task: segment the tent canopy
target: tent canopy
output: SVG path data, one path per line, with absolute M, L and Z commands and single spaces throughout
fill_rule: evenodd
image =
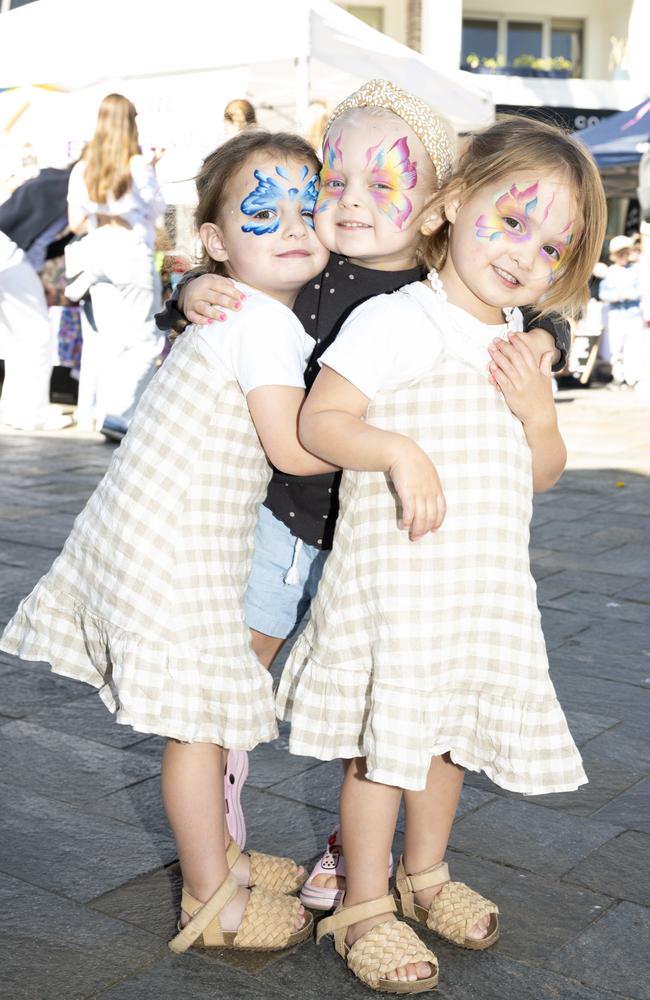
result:
M 602 169 L 632 164 L 637 165 L 650 140 L 650 98 L 628 111 L 623 111 L 608 117 L 596 125 L 576 133 L 576 137 L 590 149 L 598 165 Z
M 491 123 L 495 108 L 489 96 L 463 72 L 443 76 L 420 55 L 371 28 L 329 0 L 286 0 L 273 6 L 265 0 L 245 0 L 241 4 L 200 0 L 159 0 L 113 0 L 101 13 L 91 0 L 41 0 L 4 13 L 0 35 L 0 88 L 42 83 L 73 90 L 108 80 L 171 76 L 289 61 L 288 74 L 292 78 L 294 64 L 299 68 L 295 76 L 296 107 L 307 107 L 308 63 L 312 58 L 362 80 L 376 76 L 386 77 L 424 99 L 447 115 L 461 132 Z M 65 36 L 67 58 L 51 40 Z

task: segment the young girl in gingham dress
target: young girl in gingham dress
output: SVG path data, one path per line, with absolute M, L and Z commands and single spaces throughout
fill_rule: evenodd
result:
M 295 646 L 282 675 L 278 697 L 281 716 L 292 721 L 290 751 L 323 759 L 350 758 L 339 805 L 347 875 L 345 896 L 335 915 L 320 922 L 317 937 L 333 932 L 337 949 L 358 977 L 380 991 L 432 988 L 438 976 L 434 961 L 405 956 L 395 977 L 395 951 L 377 966 L 370 959 L 395 932 L 394 908 L 463 947 L 486 948 L 498 938 L 497 907 L 460 883 L 451 882 L 443 859 L 466 768 L 482 771 L 506 789 L 532 794 L 573 790 L 588 780 L 550 679 L 528 554 L 532 491 L 551 488 L 567 460 L 554 412 L 548 354 L 539 368 L 521 337 L 517 305 L 569 311 L 580 302 L 604 235 L 605 201 L 597 169 L 580 145 L 553 128 L 522 119 L 503 121 L 472 138 L 456 172 L 429 204 L 422 229 L 428 278 L 359 306 L 321 359 L 322 369 L 301 413 L 300 436 L 308 449 L 347 470 L 343 475 L 336 535 L 307 628 Z M 402 794 L 406 807 L 405 846 L 393 896 L 387 896 L 386 863 Z M 372 358 L 364 347 L 373 336 Z
M 230 316 L 217 339 L 194 326 L 179 340 L 143 396 L 134 419 L 105 476 L 77 520 L 60 556 L 20 607 L 2 635 L 1 649 L 30 660 L 49 660 L 54 671 L 92 684 L 120 723 L 168 738 L 162 765 L 163 800 L 177 843 L 184 882 L 181 929 L 170 945 L 178 953 L 193 945 L 277 950 L 306 939 L 312 920 L 291 895 L 305 877 L 292 861 L 254 853 L 244 856 L 224 835 L 223 747 L 245 750 L 277 736 L 271 677 L 253 653 L 242 610 L 258 508 L 272 472 L 265 451 L 276 466 L 297 475 L 324 472 L 333 468 L 303 451 L 296 437 L 296 420 L 304 395 L 303 369 L 314 345 L 290 309 L 300 287 L 321 271 L 328 256 L 312 229 L 319 165 L 312 149 L 296 136 L 255 132 L 236 136 L 207 159 L 198 178 L 197 221 L 208 267 L 233 277 L 248 298 L 247 311 Z

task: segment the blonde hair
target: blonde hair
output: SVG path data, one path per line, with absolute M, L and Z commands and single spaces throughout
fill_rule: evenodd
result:
M 104 204 L 110 194 L 117 200 L 131 188 L 130 159 L 140 153 L 136 120 L 137 111 L 134 105 L 123 95 L 114 93 L 104 98 L 100 105 L 94 136 L 84 151 L 83 158 L 86 164 L 84 178 L 90 198 L 98 204 Z
M 428 201 L 427 212 L 438 211 L 443 219 L 442 225 L 420 245 L 420 255 L 426 267 L 440 269 L 445 262 L 448 252 L 450 225 L 444 214 L 444 206 L 451 196 L 458 194 L 462 203 L 487 185 L 492 186 L 502 178 L 515 172 L 547 168 L 567 176 L 576 204 L 578 232 L 553 283 L 533 305 L 539 315 L 558 312 L 566 316 L 575 316 L 589 296 L 588 285 L 594 265 L 600 256 L 606 229 L 607 209 L 602 182 L 594 161 L 584 146 L 570 135 L 551 125 L 523 117 L 509 116 L 470 137 L 452 176 Z
M 223 115 L 224 120 L 232 124 L 240 130 L 257 124 L 255 108 L 250 102 L 244 99 L 236 99 L 231 101 L 225 106 Z

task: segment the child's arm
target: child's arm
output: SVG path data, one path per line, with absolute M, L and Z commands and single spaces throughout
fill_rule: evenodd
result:
M 492 359 L 489 368 L 492 377 L 514 415 L 520 419 L 532 454 L 533 476 L 533 488 L 537 493 L 551 488 L 559 478 L 565 466 L 567 455 L 565 446 L 559 431 L 551 384 L 551 353 L 544 354 L 540 366 L 522 337 L 515 337 L 508 341 L 499 341 L 491 343 L 489 350 Z
M 362 418 L 370 400 L 349 381 L 327 366 L 323 366 L 305 402 L 300 417 L 299 432 L 302 443 L 311 451 L 344 468 L 384 472 L 389 474 L 402 505 L 402 528 L 409 530 L 410 539 L 414 539 L 439 528 L 444 518 L 446 509 L 444 497 L 436 470 L 429 458 L 413 440 L 403 435 L 382 430 L 366 423 Z
M 283 472 L 298 476 L 308 476 L 337 471 L 338 467 L 318 458 L 303 448 L 298 438 L 298 422 L 300 410 L 305 398 L 304 389 L 290 386 L 271 385 L 256 387 L 249 392 L 246 398 L 250 413 L 264 450 L 273 466 Z

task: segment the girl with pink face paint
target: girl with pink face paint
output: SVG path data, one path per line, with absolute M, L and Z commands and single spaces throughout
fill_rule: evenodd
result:
M 528 553 L 532 492 L 551 488 L 567 461 L 552 400 L 550 352 L 538 363 L 521 335 L 521 307 L 573 309 L 581 302 L 605 232 L 605 198 L 596 167 L 581 145 L 554 128 L 523 119 L 500 122 L 471 140 L 455 173 L 429 201 L 421 225 L 428 276 L 389 295 L 377 296 L 353 312 L 320 360 L 322 367 L 301 412 L 299 432 L 306 449 L 343 468 L 336 535 L 306 629 L 295 644 L 281 677 L 277 701 L 283 718 L 291 721 L 290 751 L 326 761 L 338 757 L 349 761 L 339 801 L 346 868 L 346 893 L 334 915 L 319 922 L 316 939 L 332 933 L 338 952 L 361 981 L 380 991 L 421 992 L 437 984 L 436 958 L 408 952 L 394 910 L 463 948 L 486 949 L 499 938 L 498 906 L 451 878 L 444 857 L 466 770 L 481 771 L 504 789 L 532 795 L 573 790 L 588 780 L 551 682 Z M 385 866 L 402 798 L 405 806 L 404 850 L 390 895 Z

